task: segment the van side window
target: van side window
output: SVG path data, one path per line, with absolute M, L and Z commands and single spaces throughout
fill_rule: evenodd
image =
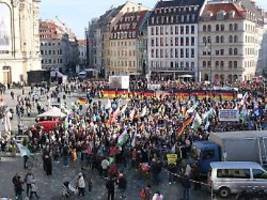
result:
M 258 169 L 254 169 L 252 170 L 253 174 L 253 177 L 256 179 L 267 179 L 267 173 L 265 171 Z
M 217 169 L 217 177 L 220 178 L 250 178 L 250 170 L 248 169 Z

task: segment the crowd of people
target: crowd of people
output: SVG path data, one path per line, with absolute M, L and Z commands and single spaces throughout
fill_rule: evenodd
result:
M 84 171 L 89 170 L 105 178 L 108 200 L 113 200 L 115 193 L 115 185 L 118 185 L 120 199 L 127 197 L 127 172 L 136 170 L 144 180 L 148 179 L 149 184 L 140 189 L 140 200 L 163 200 L 164 196 L 163 192 L 159 191 L 152 195 L 151 188 L 161 181 L 160 174 L 169 173 L 169 184 L 174 184 L 177 180 L 181 182 L 184 189 L 183 199 L 188 200 L 190 195 L 191 179 L 199 179 L 197 162 L 191 160 L 191 146 L 194 141 L 207 140 L 211 131 L 224 130 L 222 131 L 233 130 L 259 130 L 266 129 L 266 107 L 265 96 L 252 91 L 243 93 L 242 97 L 231 100 L 216 100 L 209 97 L 200 100 L 193 98 L 181 100 L 174 96 L 163 95 L 155 97 L 134 96 L 126 101 L 119 98 L 109 99 L 105 101 L 94 99 L 101 96 L 101 90 L 107 86 L 106 82 L 87 83 L 72 83 L 67 85 L 59 86 L 54 90 L 46 88 L 42 94 L 46 96 L 47 100 L 57 97 L 59 102 L 64 102 L 66 95 L 75 92 L 85 92 L 87 97 L 87 103 L 76 102 L 71 105 L 71 110 L 55 130 L 47 132 L 40 127 L 32 126 L 24 134 L 28 136 L 22 143 L 33 152 L 42 152 L 43 168 L 48 177 L 53 174 L 53 161 L 62 162 L 64 167 L 82 168 L 75 183 L 79 196 L 84 196 L 86 188 L 92 189 L 92 177 L 87 177 Z M 17 199 L 21 198 L 23 182 L 27 185 L 27 195 L 30 199 L 34 195 L 39 198 L 35 190 L 35 180 L 31 173 L 22 181 L 18 174 L 13 179 Z M 240 121 L 234 124 L 225 124 L 219 120 L 218 114 L 220 109 L 238 109 L 240 116 Z M 26 95 L 17 98 L 19 106 L 26 107 L 26 114 L 31 113 L 32 106 L 40 106 L 38 99 L 30 98 Z M 203 84 L 169 82 L 162 84 L 163 88 L 203 88 Z M 167 154 L 176 154 L 175 161 L 169 162 Z M 16 111 L 18 118 L 24 113 L 20 107 Z M 184 122 L 191 118 L 191 122 L 184 126 Z M 179 175 L 178 179 L 175 174 Z

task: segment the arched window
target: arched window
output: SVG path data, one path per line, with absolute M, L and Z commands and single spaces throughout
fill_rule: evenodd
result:
M 233 49 L 231 48 L 229 48 L 229 55 L 232 55 L 233 53 Z
M 234 55 L 237 55 L 238 53 L 238 49 L 236 47 L 234 50 Z
M 235 23 L 234 26 L 234 30 L 237 31 L 238 29 L 238 24 Z
M 233 43 L 233 36 L 231 34 L 229 37 L 229 43 Z
M 203 64 L 203 68 L 206 68 L 206 61 L 203 61 L 202 66 Z
M 233 29 L 233 24 L 229 24 L 229 31 L 232 31 Z
M 220 37 L 221 43 L 224 43 L 224 36 L 222 36 Z
M 209 80 L 209 75 L 207 74 L 204 75 L 204 80 L 207 81 Z
M 219 43 L 220 41 L 220 37 L 218 36 L 216 36 L 216 43 Z
M 208 25 L 208 31 L 211 32 L 211 25 Z
M 236 34 L 234 37 L 234 43 L 237 43 L 238 41 L 238 36 Z
M 203 25 L 203 31 L 206 32 L 207 30 L 207 29 L 206 25 Z
M 219 61 L 216 61 L 215 63 L 215 67 L 218 68 L 219 66 Z
M 220 31 L 220 27 L 218 23 L 216 26 L 216 31 Z

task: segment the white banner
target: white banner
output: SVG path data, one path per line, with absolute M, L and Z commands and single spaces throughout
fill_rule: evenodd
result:
M 222 110 L 219 110 L 219 121 L 224 122 L 238 122 L 239 120 L 239 113 L 237 109 L 226 109 Z

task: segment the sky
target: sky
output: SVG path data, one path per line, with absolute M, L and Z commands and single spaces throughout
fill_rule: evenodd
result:
M 114 7 L 122 4 L 126 2 L 126 0 L 42 0 L 40 7 L 40 15 L 41 19 L 55 19 L 55 15 L 70 28 L 72 29 L 79 39 L 84 39 L 84 31 L 87 26 L 88 22 L 93 18 L 97 17 L 103 14 L 107 10 L 114 6 Z M 153 8 L 158 0 L 131 0 L 140 3 L 150 8 Z M 267 11 L 267 0 L 256 0 L 257 4 L 262 7 Z

